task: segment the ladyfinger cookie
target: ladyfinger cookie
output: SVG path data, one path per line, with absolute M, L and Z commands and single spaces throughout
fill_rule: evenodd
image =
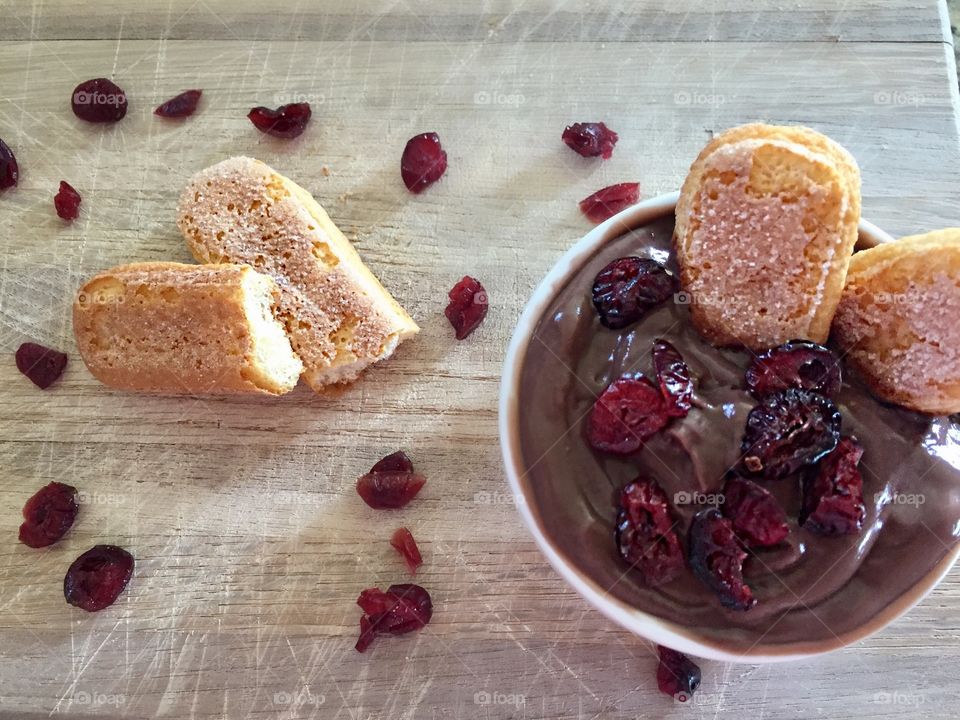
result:
M 106 385 L 120 389 L 169 394 L 285 393 L 294 388 L 303 368 L 273 310 L 280 293 L 273 279 L 244 264 L 190 265 L 167 262 L 125 264 L 105 271 L 83 284 L 73 305 L 74 332 L 81 356 L 92 374 Z
M 833 324 L 833 337 L 846 354 L 846 360 L 858 369 L 875 395 L 882 399 L 921 412 L 938 415 L 960 412 L 960 228 L 951 228 L 905 238 L 856 253 L 851 261 L 846 284 Z
M 683 288 L 691 300 L 691 320 L 700 333 L 715 344 L 762 350 L 799 337 L 823 343 L 828 335 L 856 240 L 860 213 L 860 176 L 855 160 L 841 146 L 810 128 L 751 124 L 721 132 L 701 151 L 683 185 L 676 210 L 675 243 Z
M 401 341 L 419 332 L 418 326 L 365 266 L 355 249 L 306 190 L 258 160 L 235 156 L 195 174 L 180 197 L 177 222 L 193 255 L 201 262 L 245 262 L 274 277 L 281 289 L 280 314 L 294 349 L 303 360 L 305 381 L 317 391 L 330 384 L 352 381 L 369 365 L 390 356 Z

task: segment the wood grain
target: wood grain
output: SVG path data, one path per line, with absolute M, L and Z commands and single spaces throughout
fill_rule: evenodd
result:
M 171 0 L 162 7 L 117 2 L 28 4 L 0 1 L 0 136 L 15 149 L 23 172 L 20 187 L 1 196 L 0 338 L 7 357 L 25 339 L 43 342 L 72 353 L 66 376 L 47 393 L 35 389 L 7 362 L 0 371 L 0 532 L 9 539 L 0 550 L 0 717 L 37 718 L 56 713 L 110 717 L 527 718 L 745 717 L 832 718 L 956 717 L 960 586 L 956 572 L 908 616 L 868 641 L 820 660 L 783 666 L 734 666 L 704 662 L 704 685 L 691 710 L 656 692 L 652 646 L 607 622 L 566 587 L 536 550 L 507 495 L 496 439 L 496 397 L 505 346 L 523 304 L 548 267 L 588 228 L 575 202 L 607 183 L 638 179 L 646 197 L 676 189 L 709 133 L 745 121 L 801 122 L 826 132 L 853 151 L 864 173 L 864 215 L 897 236 L 957 224 L 958 116 L 956 78 L 942 7 L 931 0 L 817 0 L 800 6 L 740 1 L 705 10 L 695 0 L 604 6 L 543 0 L 467 3 L 313 3 L 264 9 L 264 2 Z M 424 331 L 348 391 L 321 398 L 302 388 L 280 400 L 146 398 L 102 389 L 75 355 L 68 309 L 80 280 L 121 261 L 190 258 L 173 223 L 176 196 L 192 172 L 234 153 L 255 155 L 310 189 Z M 355 652 L 360 588 L 403 581 L 406 573 L 387 540 L 401 523 L 410 527 L 425 552 L 421 581 L 436 599 L 435 620 L 423 633 L 380 641 L 363 657 Z M 65 606 L 59 585 L 71 558 L 98 541 L 126 545 L 138 559 L 135 580 L 116 606 L 95 616 Z M 13 542 L 23 501 L 51 479 L 71 482 L 87 494 L 80 521 L 62 544 L 35 552 Z M 404 512 L 376 513 L 358 501 L 352 483 L 376 458 L 402 446 L 430 479 L 420 498 Z M 68 99 L 77 81 L 111 75 L 128 91 L 132 111 L 116 128 L 86 127 L 69 112 Z M 410 196 L 399 181 L 399 156 L 407 137 L 426 130 L 438 131 L 450 156 L 445 179 L 420 196 Z M 484 327 L 458 344 L 442 315 L 446 290 L 466 272 L 483 279 L 493 304 Z M 260 136 L 244 117 L 251 105 L 278 105 L 303 96 L 313 104 L 314 120 L 302 139 L 285 143 Z M 564 124 L 604 118 L 622 137 L 611 162 L 582 161 L 558 142 Z M 155 105 L 189 86 L 205 89 L 200 113 L 184 123 L 163 122 L 150 114 Z M 84 194 L 81 219 L 67 227 L 54 215 L 51 199 L 61 178 Z

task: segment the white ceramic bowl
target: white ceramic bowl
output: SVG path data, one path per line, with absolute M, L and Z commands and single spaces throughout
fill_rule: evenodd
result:
M 519 378 L 528 345 L 537 324 L 558 291 L 572 274 L 600 247 L 627 231 L 674 212 L 679 192 L 648 199 L 625 210 L 593 229 L 565 253 L 535 290 L 518 322 L 507 353 L 502 375 L 499 404 L 499 433 L 506 474 L 521 516 L 544 555 L 565 580 L 590 603 L 610 619 L 637 634 L 655 642 L 695 656 L 733 662 L 762 663 L 800 659 L 828 652 L 855 642 L 879 630 L 907 611 L 922 599 L 950 569 L 960 553 L 960 543 L 917 584 L 878 614 L 868 619 L 854 630 L 829 641 L 784 645 L 757 644 L 745 653 L 729 651 L 699 637 L 695 631 L 644 612 L 617 599 L 592 580 L 584 570 L 569 562 L 548 537 L 534 511 L 527 503 L 523 480 L 526 472 L 519 446 L 518 421 Z M 869 222 L 861 221 L 859 248 L 893 240 L 890 236 Z

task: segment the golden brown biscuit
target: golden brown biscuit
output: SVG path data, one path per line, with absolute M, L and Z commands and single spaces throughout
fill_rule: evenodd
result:
M 123 265 L 103 272 L 85 283 L 79 292 L 73 308 L 74 333 L 81 356 L 93 375 L 106 385 L 121 389 L 171 394 L 284 393 L 296 386 L 302 367 L 280 323 L 273 317 L 273 308 L 280 296 L 275 281 L 245 265 L 190 265 L 158 262 Z
M 960 229 L 953 228 L 905 238 L 856 253 L 851 260 L 846 286 L 833 323 L 833 337 L 846 354 L 846 360 L 856 367 L 879 398 L 925 413 L 946 414 L 960 412 Z
M 808 128 L 752 124 L 730 129 L 716 136 L 697 157 L 683 185 L 677 206 L 674 241 L 681 272 L 681 284 L 691 301 L 691 319 L 696 328 L 714 344 L 762 350 L 796 338 L 825 342 L 843 286 L 849 259 L 856 242 L 860 211 L 860 177 L 856 163 L 846 150 L 828 138 Z
M 236 156 L 195 174 L 180 197 L 177 222 L 194 256 L 202 262 L 245 262 L 274 277 L 281 288 L 280 315 L 296 352 L 304 362 L 304 379 L 314 389 L 355 379 L 364 368 L 391 355 L 399 343 L 419 332 L 418 326 L 364 265 L 357 252 L 307 191 L 260 161 Z

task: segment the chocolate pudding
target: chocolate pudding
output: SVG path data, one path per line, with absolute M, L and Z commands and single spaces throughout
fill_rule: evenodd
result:
M 913 598 L 910 590 L 954 554 L 960 528 L 960 428 L 948 418 L 932 418 L 878 402 L 845 366 L 842 390 L 833 398 L 843 414 L 842 434 L 857 436 L 865 451 L 861 463 L 866 515 L 860 534 L 826 538 L 798 525 L 801 500 L 798 478 L 758 481 L 775 495 L 789 516 L 790 534 L 781 546 L 758 550 L 744 563 L 745 578 L 759 601 L 750 611 L 729 610 L 687 569 L 674 581 L 653 589 L 619 556 L 613 539 L 619 489 L 639 475 L 656 479 L 669 497 L 683 541 L 694 513 L 716 502 L 728 470 L 736 466 L 748 411 L 758 403 L 744 388 L 744 372 L 752 356 L 746 352 L 716 349 L 700 337 L 689 322 L 689 307 L 682 292 L 645 315 L 639 322 L 619 331 L 601 326 L 589 295 L 595 274 L 615 258 L 631 255 L 653 258 L 677 272 L 671 248 L 672 214 L 615 238 L 588 259 L 555 294 L 537 324 L 522 361 L 517 401 L 525 499 L 548 539 L 568 561 L 601 588 L 625 604 L 678 625 L 678 630 L 726 651 L 748 653 L 755 645 L 803 647 L 836 646 L 847 635 Z M 679 350 L 690 368 L 696 387 L 692 410 L 648 440 L 642 450 L 627 458 L 592 451 L 584 436 L 584 425 L 597 396 L 622 373 L 642 372 L 652 378 L 651 346 L 655 338 L 665 338 Z

